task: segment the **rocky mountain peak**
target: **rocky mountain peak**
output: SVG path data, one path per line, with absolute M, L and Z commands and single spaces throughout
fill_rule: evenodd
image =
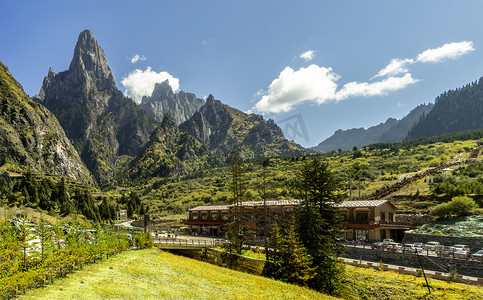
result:
M 174 93 L 167 79 L 163 83 L 156 83 L 153 91 L 151 97 L 143 97 L 140 107 L 145 111 L 148 116 L 157 121 L 161 122 L 166 114 L 169 114 L 176 123 L 179 124 L 189 119 L 197 110 L 201 108 L 204 103 L 202 99 L 197 98 L 194 94 L 181 91 L 177 93 Z
M 153 96 L 156 95 L 162 96 L 169 97 L 173 95 L 173 91 L 171 86 L 169 85 L 169 81 L 167 80 L 163 81 L 165 82 L 160 83 L 156 83 L 154 89 L 152 93 Z
M 210 94 L 207 99 L 206 102 L 207 104 L 211 104 L 215 102 L 215 99 L 213 95 L 211 94 Z
M 87 91 L 94 87 L 96 90 L 101 91 L 116 87 L 116 86 L 113 74 L 108 64 L 107 59 L 103 50 L 95 39 L 93 35 L 88 29 L 79 34 L 79 37 L 74 51 L 74 55 L 70 65 L 69 70 L 73 80 L 80 84 L 86 84 Z
M 51 79 L 56 76 L 56 74 L 52 68 L 49 68 L 48 74 L 47 78 L 50 79 Z

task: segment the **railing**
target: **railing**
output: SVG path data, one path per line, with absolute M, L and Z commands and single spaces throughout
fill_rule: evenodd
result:
M 153 238 L 154 244 L 172 245 L 179 246 L 193 247 L 197 247 L 204 246 L 202 247 L 214 246 L 214 243 L 215 244 L 213 240 L 199 240 L 191 239 L 161 238 Z
M 369 244 L 361 242 L 353 241 L 346 241 L 346 246 L 351 247 L 376 250 L 410 254 L 416 254 L 416 249 L 402 246 L 391 245 L 379 246 L 374 246 L 374 244 Z M 467 260 L 483 263 L 483 257 L 473 257 L 470 255 L 460 255 L 454 252 L 450 251 L 450 252 L 442 250 L 433 250 L 422 248 L 417 248 L 417 254 L 425 256 L 434 257 L 445 257 L 454 259 Z
M 216 225 L 224 224 L 229 222 L 229 220 L 220 219 L 214 220 L 210 219 L 206 220 L 198 218 L 199 219 L 184 219 L 180 220 L 180 223 L 193 223 L 191 222 L 199 223 L 208 224 L 206 225 L 213 224 L 218 224 Z
M 409 222 L 400 222 L 384 220 L 361 220 L 357 221 L 353 220 L 349 220 L 348 222 L 347 220 L 347 224 L 352 225 L 359 225 L 357 224 L 364 225 L 383 225 L 402 226 L 409 226 L 413 225 Z

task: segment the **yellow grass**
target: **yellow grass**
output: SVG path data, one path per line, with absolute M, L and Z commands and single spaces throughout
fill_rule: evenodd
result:
M 80 271 L 45 288 L 30 291 L 19 299 L 336 299 L 308 289 L 253 275 L 246 274 L 190 259 L 155 250 L 145 250 L 124 252 L 107 261 L 94 265 L 87 266 L 84 270 Z

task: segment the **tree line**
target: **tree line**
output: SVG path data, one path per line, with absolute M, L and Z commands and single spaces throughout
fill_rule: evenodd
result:
M 123 194 L 119 202 L 108 197 L 102 197 L 97 200 L 93 197 L 91 192 L 87 187 L 69 186 L 63 177 L 56 182 L 48 177 L 37 178 L 32 172 L 28 172 L 19 178 L 12 178 L 6 174 L 0 175 L 0 195 L 3 206 L 22 206 L 42 209 L 51 213 L 57 213 L 62 216 L 66 216 L 72 214 L 80 214 L 95 222 L 111 221 L 117 219 L 117 213 L 120 209 L 121 205 L 127 208 L 128 217 L 131 218 L 137 214 L 144 215 L 150 208 L 143 205 L 139 196 L 136 192 L 131 192 L 129 195 Z

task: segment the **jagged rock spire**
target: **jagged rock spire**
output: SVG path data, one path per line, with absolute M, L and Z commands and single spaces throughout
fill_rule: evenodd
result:
M 112 71 L 109 66 L 104 52 L 92 34 L 88 29 L 80 33 L 74 52 L 74 55 L 69 68 L 69 72 L 75 82 L 76 81 L 80 84 L 86 84 L 86 89 L 89 90 L 95 86 L 96 90 L 101 91 L 116 87 L 115 81 Z

